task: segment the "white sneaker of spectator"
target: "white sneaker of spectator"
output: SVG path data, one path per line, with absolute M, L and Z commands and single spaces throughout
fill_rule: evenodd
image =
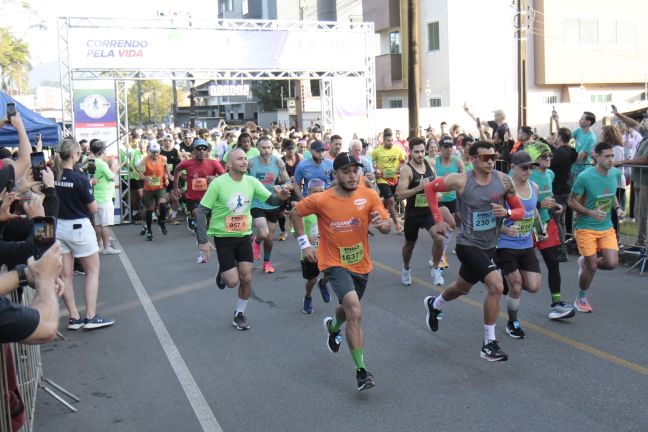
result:
M 114 248 L 109 246 L 110 247 L 101 250 L 101 254 L 104 255 L 113 255 L 120 254 L 121 252 L 121 250 L 117 249 Z

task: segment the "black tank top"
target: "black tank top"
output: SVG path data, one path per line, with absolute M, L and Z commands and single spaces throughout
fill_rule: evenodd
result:
M 405 214 L 406 217 L 418 216 L 430 212 L 429 207 L 425 198 L 425 193 L 422 191 L 407 199 Z M 412 172 L 412 177 L 408 186 L 408 189 L 412 189 L 418 187 L 421 182 L 424 178 L 428 178 L 432 181 L 435 177 L 434 172 L 426 159 L 423 160 L 425 167 L 425 173 L 423 174 L 416 171 L 409 161 L 408 164 Z
M 294 159 L 295 163 L 293 165 L 289 165 L 288 161 L 287 161 L 285 156 L 282 156 L 282 160 L 285 162 L 285 166 L 287 173 L 289 177 L 293 177 L 297 166 L 301 161 L 300 156 L 296 153 L 295 152 Z

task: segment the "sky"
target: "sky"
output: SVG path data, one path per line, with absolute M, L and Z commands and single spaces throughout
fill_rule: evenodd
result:
M 0 17 L 0 27 L 8 27 L 14 35 L 28 42 L 30 49 L 32 67 L 36 68 L 40 65 L 57 61 L 58 53 L 57 17 L 97 17 L 108 18 L 112 17 L 145 18 L 156 18 L 158 11 L 188 12 L 193 16 L 199 16 L 203 19 L 217 18 L 217 0 L 157 0 L 153 2 L 133 0 L 112 0 L 108 1 L 88 0 L 27 0 L 33 12 L 29 13 L 21 8 L 22 0 L 0 0 L 0 6 L 2 10 Z M 42 30 L 30 27 L 41 20 L 45 23 L 46 29 Z

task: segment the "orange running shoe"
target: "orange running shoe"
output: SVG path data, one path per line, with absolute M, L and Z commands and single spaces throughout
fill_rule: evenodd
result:
M 275 271 L 275 269 L 269 261 L 267 261 L 263 263 L 262 269 L 264 272 L 265 273 L 274 273 Z

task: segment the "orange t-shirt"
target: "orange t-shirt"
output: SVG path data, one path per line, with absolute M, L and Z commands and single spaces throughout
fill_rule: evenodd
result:
M 146 157 L 145 162 L 146 169 L 144 175 L 152 178 L 150 180 L 145 182 L 144 187 L 145 190 L 158 190 L 166 187 L 166 175 L 164 168 L 166 165 L 166 157 L 162 155 L 158 155 L 156 163 L 150 157 Z
M 320 271 L 330 267 L 341 266 L 353 272 L 361 274 L 369 273 L 372 269 L 368 238 L 368 229 L 371 222 L 371 213 L 377 211 L 384 219 L 389 217 L 378 195 L 374 190 L 359 186 L 354 193 L 348 197 L 336 196 L 334 187 L 324 192 L 308 196 L 296 204 L 296 211 L 299 216 L 316 215 L 318 219 L 318 228 L 320 235 L 318 250 L 318 267 Z

